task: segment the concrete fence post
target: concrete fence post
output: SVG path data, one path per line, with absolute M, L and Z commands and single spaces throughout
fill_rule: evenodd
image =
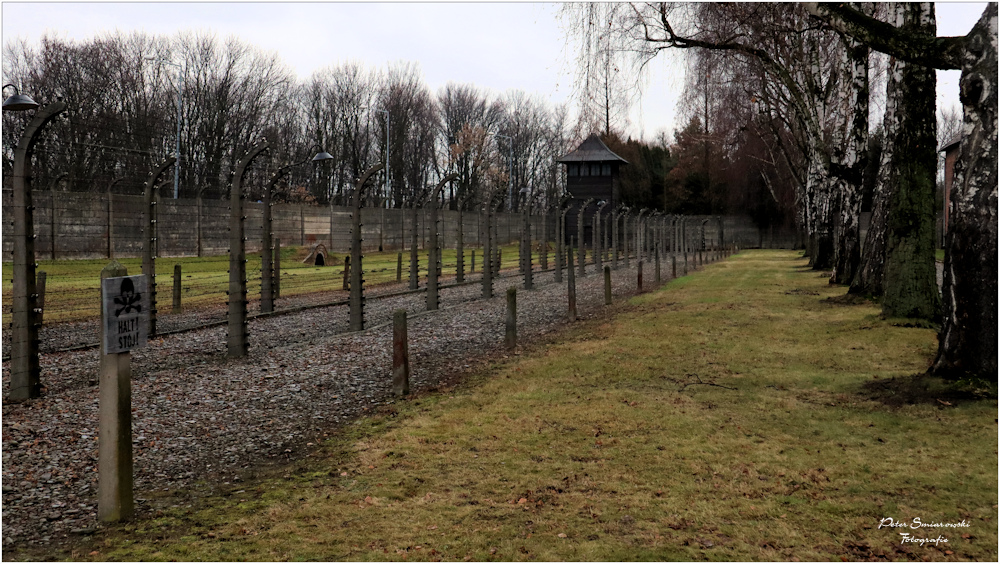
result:
M 47 274 L 45 271 L 39 271 L 36 276 L 37 308 L 37 324 L 39 328 L 43 325 L 43 320 L 45 309 L 46 286 Z
M 569 260 L 567 267 L 567 277 L 568 317 L 571 322 L 577 320 L 577 309 L 576 290 L 574 266 L 572 263 L 574 238 L 570 238 L 569 247 L 567 250 L 567 256 Z
M 481 233 L 480 237 L 483 247 L 481 285 L 482 283 L 482 299 L 489 299 L 493 297 L 493 290 L 492 277 L 493 269 L 491 263 L 491 258 L 493 255 L 491 248 L 492 237 L 491 220 L 492 215 L 488 208 L 483 215 L 483 220 L 481 223 Z M 491 206 L 488 202 L 486 206 Z
M 630 268 L 630 257 L 629 236 L 630 234 L 628 226 L 628 222 L 630 213 L 626 212 L 623 219 L 623 234 L 624 259 L 625 269 Z
M 533 282 L 533 268 L 531 242 L 531 228 L 529 219 L 525 219 L 523 227 L 524 249 L 522 264 L 523 268 L 523 282 L 525 291 L 534 289 Z M 524 217 L 529 218 L 526 211 Z
M 611 253 L 612 269 L 617 270 L 618 266 L 619 232 L 619 227 L 620 209 L 616 209 L 612 210 L 612 223 L 611 227 L 612 235 Z
M 605 305 L 609 307 L 612 303 L 611 271 L 611 267 L 607 265 L 603 267 L 604 281 L 604 291 Z
M 509 287 L 506 292 L 507 302 L 505 330 L 505 345 L 508 350 L 512 350 L 516 348 L 517 342 L 517 313 L 516 296 L 517 292 L 515 287 Z
M 144 204 L 145 216 L 143 239 L 142 274 L 147 275 L 149 299 L 149 321 L 148 334 L 151 338 L 156 335 L 157 303 L 155 258 L 158 250 L 157 208 L 158 202 L 157 187 L 160 177 L 174 164 L 175 158 L 170 157 L 149 173 L 144 192 Z
M 582 278 L 586 276 L 585 263 L 586 265 L 586 241 L 584 229 L 584 220 L 585 210 L 594 202 L 594 198 L 588 198 L 581 206 L 579 211 L 577 220 L 578 232 L 577 236 L 579 247 L 579 262 L 578 266 L 579 270 L 579 277 Z
M 231 188 L 230 207 L 230 225 L 228 321 L 227 357 L 232 358 L 241 358 L 247 355 L 249 348 L 246 266 L 244 227 L 246 218 L 243 214 L 243 178 L 253 159 L 267 150 L 270 146 L 266 141 L 253 147 L 239 162 L 234 172 Z
M 393 342 L 392 382 L 393 394 L 397 397 L 403 397 L 410 393 L 409 379 L 410 375 L 410 370 L 408 348 L 407 321 L 407 311 L 400 308 L 393 313 Z
M 540 263 L 542 271 L 548 270 L 548 214 L 543 212 L 540 217 L 541 225 L 541 229 L 539 245 Z
M 677 276 L 677 264 L 676 255 L 672 253 L 671 258 L 671 278 L 676 280 Z
M 182 297 L 182 268 L 181 264 L 175 264 L 173 276 L 172 313 L 177 314 L 181 313 L 182 309 L 181 303 Z
M 475 248 L 471 248 L 470 265 L 470 273 L 474 273 L 475 271 L 475 258 L 476 252 Z
M 456 237 L 456 283 L 463 283 L 465 271 L 464 258 L 464 214 L 462 208 L 463 201 L 459 206 L 458 213 L 458 221 Z
M 417 201 L 411 203 L 411 235 L 410 258 L 409 283 L 409 289 L 414 290 L 419 288 L 419 268 L 418 241 L 419 237 L 418 220 L 418 214 Z
M 640 293 L 643 291 L 643 259 L 638 257 L 637 266 L 637 292 Z
M 604 252 L 602 236 L 601 217 L 602 210 L 607 206 L 608 201 L 602 201 L 598 207 L 592 220 L 592 237 L 593 261 L 598 272 L 603 271 L 603 258 Z
M 131 377 L 130 352 L 104 354 L 104 343 L 105 339 L 104 296 L 102 291 L 102 302 L 99 389 L 98 484 L 98 519 L 103 522 L 112 522 L 130 518 L 134 512 L 132 432 L 131 425 Z M 127 270 L 118 261 L 113 261 L 101 271 L 100 279 L 127 276 Z
M 654 284 L 658 287 L 661 283 L 661 269 L 659 247 L 659 242 L 657 241 L 654 246 L 653 252 L 655 265 L 654 278 Z
M 554 261 L 555 259 L 555 283 L 562 283 L 563 279 L 563 260 L 565 241 L 565 234 L 564 225 L 565 211 L 556 215 L 556 243 Z
M 401 282 L 402 268 L 402 252 L 398 252 L 397 255 L 396 279 L 397 283 Z
M 342 289 L 347 292 L 350 288 L 351 266 L 351 259 L 350 255 L 346 255 L 344 261 L 344 267 L 343 272 Z
M 683 275 L 687 275 L 688 273 L 688 253 L 685 251 L 683 254 L 683 260 L 684 258 L 683 267 Z
M 371 176 L 383 168 L 384 164 L 378 164 L 367 169 L 358 181 L 354 190 L 352 211 L 350 288 L 349 303 L 349 331 L 360 331 L 364 329 L 364 307 L 365 303 L 364 292 L 362 241 L 361 204 L 365 184 Z
M 281 264 L 281 245 L 280 238 L 274 238 L 273 253 L 273 262 L 272 271 L 273 275 L 272 282 L 272 291 L 273 299 L 277 300 L 280 296 Z
M 458 178 L 458 174 L 452 173 L 440 181 L 432 191 L 429 200 L 430 213 L 429 228 L 427 291 L 426 298 L 426 310 L 435 310 L 439 309 L 439 295 L 438 286 L 441 267 L 441 258 L 439 234 L 439 219 L 438 204 L 444 185 Z
M 272 246 L 273 230 L 272 196 L 273 188 L 279 179 L 287 171 L 287 167 L 282 167 L 272 176 L 265 189 L 262 200 L 263 209 L 262 232 L 261 261 L 260 312 L 265 313 L 273 312 L 274 302 L 273 250 Z

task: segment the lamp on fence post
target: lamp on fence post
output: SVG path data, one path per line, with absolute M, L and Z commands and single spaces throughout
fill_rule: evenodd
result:
M 272 207 L 273 190 L 278 181 L 294 167 L 310 162 L 315 164 L 334 159 L 334 157 L 328 153 L 319 145 L 315 143 L 308 152 L 318 151 L 316 155 L 298 162 L 279 167 L 270 179 L 263 195 L 263 230 L 261 256 L 261 301 L 260 308 L 262 313 L 272 312 L 275 297 L 274 286 L 273 250 Z
M 15 149 L 11 175 L 13 192 L 14 223 L 13 242 L 13 286 L 12 290 L 10 368 L 11 375 L 8 398 L 14 402 L 40 397 L 41 389 L 38 344 L 38 299 L 36 283 L 34 243 L 33 207 L 31 189 L 31 165 L 33 151 L 43 128 L 57 116 L 66 110 L 67 105 L 60 101 L 41 107 L 28 96 L 21 94 L 13 84 L 7 84 L 2 88 L 14 87 L 15 94 L 3 101 L 3 111 L 19 111 L 38 110 L 24 130 Z

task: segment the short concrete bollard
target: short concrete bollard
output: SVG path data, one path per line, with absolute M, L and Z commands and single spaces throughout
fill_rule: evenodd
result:
M 402 252 L 397 253 L 396 282 L 401 282 L 402 268 Z
M 641 293 L 643 290 L 643 260 L 639 258 L 637 265 L 637 292 Z
M 182 309 L 181 305 L 182 293 L 182 266 L 179 264 L 175 264 L 173 278 L 172 312 L 172 313 L 177 314 L 181 313 Z
M 508 350 L 512 350 L 516 348 L 517 344 L 517 319 L 516 288 L 509 287 L 506 294 L 507 300 L 507 305 L 505 325 L 505 345 Z
M 41 327 L 43 323 L 45 304 L 47 273 L 44 271 L 38 271 L 36 275 L 36 292 L 37 296 L 36 303 L 38 312 L 37 315 L 37 322 L 39 327 Z
M 343 291 L 348 291 L 350 288 L 351 262 L 350 255 L 346 255 L 344 261 L 344 265 L 342 287 Z
M 604 280 L 604 289 L 605 305 L 608 306 L 612 305 L 612 298 L 611 275 L 611 267 L 607 265 L 603 266 Z
M 129 351 L 104 355 L 105 328 L 104 307 L 102 307 L 99 388 L 98 520 L 105 522 L 112 522 L 130 518 L 134 512 L 132 430 L 131 419 L 131 369 Z M 101 271 L 101 279 L 127 276 L 127 269 L 115 260 Z M 102 291 L 102 304 L 106 301 Z
M 408 349 L 407 322 L 407 310 L 395 310 L 393 317 L 393 351 L 392 380 L 393 392 L 395 396 L 400 397 L 408 395 L 410 391 L 409 384 L 410 371 Z

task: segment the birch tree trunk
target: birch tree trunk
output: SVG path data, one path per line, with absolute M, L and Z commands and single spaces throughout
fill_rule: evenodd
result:
M 997 20 L 997 3 L 991 3 L 967 38 L 966 49 L 963 55 L 960 97 L 963 105 L 964 130 L 952 188 L 950 225 L 946 246 L 943 295 L 944 317 L 939 339 L 939 352 L 930 372 L 952 378 L 971 376 L 997 383 L 997 251 L 997 99 L 998 95 Z
M 853 38 L 845 37 L 844 62 L 850 77 L 849 85 L 851 122 L 843 157 L 840 163 L 839 219 L 838 223 L 833 272 L 830 283 L 849 284 L 854 278 L 861 262 L 860 219 L 863 176 L 867 161 L 869 106 L 868 48 Z
M 897 110 L 898 128 L 892 151 L 892 165 L 894 178 L 888 204 L 885 273 L 885 293 L 883 299 L 883 316 L 898 317 L 938 320 L 941 312 L 941 301 L 936 280 L 935 251 L 936 105 L 936 77 L 934 69 L 916 64 L 904 64 L 902 70 Z M 928 3 L 904 3 L 904 24 L 901 29 L 933 37 L 936 33 L 934 6 Z

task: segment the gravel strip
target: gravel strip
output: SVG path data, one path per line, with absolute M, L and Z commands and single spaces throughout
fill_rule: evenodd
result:
M 408 326 L 413 392 L 435 388 L 443 377 L 468 370 L 502 349 L 507 287 L 522 285 L 521 276 L 508 276 L 494 281 L 494 298 L 482 301 L 479 283 L 441 290 L 441 311 L 425 313 L 425 293 L 366 300 L 366 332 L 347 333 L 347 306 L 324 307 L 250 321 L 250 356 L 237 360 L 226 359 L 226 327 L 209 328 L 155 339 L 132 355 L 132 396 L 136 502 L 139 516 L 151 510 L 150 491 L 188 491 L 201 479 L 213 483 L 239 482 L 253 474 L 253 467 L 269 460 L 299 457 L 327 433 L 379 405 L 391 402 L 391 322 L 393 310 L 406 309 L 412 317 Z M 98 350 L 41 354 L 42 379 L 47 391 L 41 399 L 3 405 L 3 548 L 39 546 L 96 530 L 98 395 Z M 553 273 L 535 274 L 536 289 L 518 295 L 518 329 L 520 342 L 528 342 L 565 324 L 566 286 L 553 283 Z M 603 279 L 589 266 L 590 275 L 577 281 L 579 315 L 590 318 L 603 312 Z M 619 297 L 635 293 L 636 266 L 625 270 L 621 261 L 613 276 L 613 293 Z M 651 288 L 654 274 L 651 263 L 644 266 L 645 287 Z M 3 397 L 7 396 L 10 363 L 3 362 Z M 332 294 L 299 299 L 327 302 L 339 299 Z M 53 331 L 94 331 L 85 324 L 65 324 L 77 326 Z M 662 269 L 664 280 L 669 279 L 669 258 Z

